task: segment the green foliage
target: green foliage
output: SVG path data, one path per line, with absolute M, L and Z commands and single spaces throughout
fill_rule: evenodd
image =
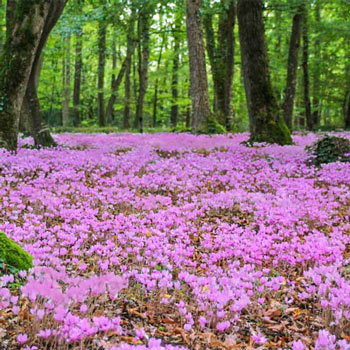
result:
M 309 162 L 310 163 L 318 166 L 322 164 L 326 164 L 338 161 L 343 162 L 350 162 L 350 142 L 348 139 L 329 135 L 326 135 L 322 138 L 315 142 L 312 146 L 307 148 L 308 151 L 311 155 Z
M 94 126 L 84 127 L 85 126 L 79 127 L 58 127 L 53 129 L 54 134 L 55 133 L 74 133 L 93 134 L 103 133 L 107 134 L 120 132 L 120 129 L 117 128 L 112 126 L 103 127 L 99 127 L 96 125 L 92 125 Z
M 213 135 L 216 134 L 225 134 L 226 132 L 226 130 L 224 126 L 219 123 L 216 116 L 212 114 L 213 115 L 210 115 L 207 121 L 204 126 L 200 132 L 200 133 L 205 134 Z
M 191 132 L 191 128 L 190 127 L 186 127 L 186 125 L 182 123 L 176 126 L 176 128 L 173 128 L 172 131 L 178 133 L 189 133 Z
M 28 270 L 32 267 L 33 261 L 32 256 L 28 253 L 16 243 L 7 237 L 4 233 L 0 231 L 0 258 L 2 262 L 11 267 L 20 270 Z
M 177 132 L 190 131 L 183 127 L 191 107 L 189 95 L 189 65 L 187 51 L 185 16 L 185 1 L 175 0 L 168 1 L 142 0 L 110 0 L 103 2 L 99 0 L 77 0 L 68 2 L 64 13 L 49 39 L 45 50 L 43 66 L 39 87 L 39 95 L 45 119 L 50 126 L 62 125 L 61 110 L 64 94 L 62 82 L 63 62 L 67 62 L 65 43 L 66 37 L 71 36 L 70 79 L 71 97 L 73 93 L 77 34 L 82 34 L 83 45 L 83 59 L 80 109 L 83 126 L 93 127 L 97 122 L 98 22 L 105 21 L 107 28 L 105 83 L 104 93 L 106 105 L 111 93 L 111 78 L 113 73 L 118 74 L 126 54 L 127 30 L 131 19 L 135 19 L 135 34 L 137 34 L 137 21 L 140 15 L 146 11 L 152 11 L 150 35 L 150 46 L 148 90 L 145 98 L 144 113 L 145 130 L 152 126 L 156 84 L 158 89 L 158 98 L 156 112 L 156 126 L 170 131 L 170 113 L 173 102 L 171 85 L 174 53 L 174 40 L 178 40 L 180 44 L 178 95 L 177 103 L 179 110 Z M 346 93 L 350 88 L 350 32 L 349 27 L 350 19 L 349 2 L 344 0 L 305 1 L 309 26 L 309 62 L 310 94 L 313 113 L 317 107 L 313 104 L 319 94 L 321 122 L 317 128 L 325 130 L 343 127 L 343 106 Z M 301 0 L 272 0 L 265 3 L 265 27 L 274 92 L 278 97 L 279 106 L 283 103 L 285 88 L 290 35 L 292 18 Z M 235 67 L 233 87 L 233 107 L 235 114 L 231 131 L 238 132 L 247 131 L 249 124 L 245 93 L 242 80 L 238 28 L 236 23 L 235 30 Z M 204 0 L 201 15 L 213 15 L 213 28 L 217 36 L 220 17 L 228 6 L 230 0 Z M 299 69 L 295 114 L 295 128 L 301 130 L 306 128 L 302 69 Z M 131 77 L 130 126 L 135 116 L 139 90 L 138 65 L 138 53 L 136 49 L 132 62 Z M 115 114 L 111 124 L 121 130 L 123 126 L 123 114 L 126 100 L 123 81 L 118 91 L 114 108 Z M 208 60 L 208 79 L 211 102 L 214 102 L 213 79 Z M 214 122 L 207 126 L 210 133 L 224 132 L 222 128 L 218 129 Z M 117 61 L 115 70 L 112 65 L 113 57 L 113 43 L 116 44 Z M 2 17 L 2 37 L 5 37 L 5 12 L 3 8 Z M 318 5 L 320 9 L 321 18 L 317 20 L 316 11 Z M 175 31 L 176 21 L 180 21 L 180 28 Z M 317 45 L 321 46 L 321 54 L 317 55 Z M 162 47 L 162 55 L 159 65 L 158 61 Z M 223 120 L 216 116 L 217 120 L 223 124 Z M 73 103 L 71 99 L 70 108 L 72 112 Z

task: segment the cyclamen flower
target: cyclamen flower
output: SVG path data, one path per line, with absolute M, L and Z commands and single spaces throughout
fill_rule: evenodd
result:
M 20 345 L 21 345 L 27 342 L 28 338 L 27 334 L 20 334 L 17 336 L 17 340 Z
M 230 329 L 230 325 L 231 325 L 229 321 L 222 321 L 224 322 L 220 322 L 216 325 L 216 329 L 221 332 L 225 332 L 229 327 Z
M 305 348 L 305 347 L 302 341 L 300 340 L 296 341 L 293 342 L 293 346 L 292 350 L 304 350 Z
M 318 339 L 316 341 L 315 346 L 315 350 L 334 350 L 336 349 L 336 345 L 335 340 L 336 342 L 336 338 L 335 336 L 330 334 L 327 330 L 320 330 L 318 335 Z
M 340 340 L 337 342 L 337 346 L 338 345 L 340 350 L 350 350 L 350 343 L 345 340 Z
M 268 339 L 263 335 L 259 332 L 258 334 L 254 335 L 252 335 L 252 340 L 258 345 L 262 345 L 268 341 Z
M 142 340 L 143 338 L 147 338 L 147 334 L 146 334 L 144 329 L 142 328 L 138 329 L 136 329 L 135 332 L 137 338 Z
M 18 315 L 20 311 L 20 307 L 19 306 L 15 306 L 10 310 L 14 313 L 12 314 Z
M 47 339 L 51 336 L 52 333 L 50 329 L 47 329 L 45 330 L 38 331 L 40 332 L 36 335 L 40 338 Z
M 80 308 L 80 312 L 83 314 L 87 312 L 88 308 L 87 305 L 83 304 L 82 304 Z

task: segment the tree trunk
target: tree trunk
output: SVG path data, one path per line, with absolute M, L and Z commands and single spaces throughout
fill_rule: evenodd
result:
M 232 127 L 233 112 L 232 103 L 233 92 L 232 88 L 234 68 L 234 52 L 235 46 L 234 31 L 236 11 L 234 0 L 221 0 L 221 11 L 219 17 L 218 32 L 215 37 L 213 26 L 213 15 L 207 15 L 204 22 L 207 36 L 207 50 L 209 58 L 213 77 L 214 91 L 214 110 L 217 115 L 218 121 L 228 129 Z
M 123 116 L 123 129 L 130 129 L 130 114 L 131 92 L 131 78 L 130 80 L 131 71 L 132 57 L 134 53 L 135 47 L 134 38 L 135 22 L 132 16 L 130 23 L 127 39 L 127 57 L 131 58 L 127 61 L 127 65 L 125 71 L 125 106 Z
M 132 80 L 133 84 L 132 84 L 134 100 L 135 102 L 136 108 L 137 110 L 138 92 L 138 88 L 137 75 L 138 65 L 140 54 L 140 41 L 139 44 L 137 46 L 137 59 L 135 54 L 134 57 L 132 64 Z M 136 113 L 135 114 L 133 121 L 133 128 L 136 129 L 138 128 L 138 121 Z
M 106 39 L 107 25 L 105 21 L 101 21 L 99 24 L 98 37 L 98 49 L 99 53 L 98 74 L 98 119 L 100 127 L 105 127 L 107 123 L 106 118 L 104 107 L 104 89 L 105 69 L 106 47 Z
M 8 32 L 6 41 L 3 53 L 0 59 L 0 69 L 2 73 L 0 77 L 0 147 L 4 147 L 10 150 L 16 150 L 19 125 L 19 121 L 23 100 L 25 95 L 35 56 L 49 11 L 50 5 L 52 1 L 42 0 L 38 0 L 34 2 L 30 0 L 21 0 L 21 6 L 14 13 L 12 23 L 17 23 Z
M 348 130 L 350 129 L 350 44 L 349 39 L 346 44 L 345 66 L 345 70 L 346 86 L 344 100 L 343 111 L 344 119 L 345 129 Z
M 112 91 L 109 101 L 106 114 L 108 115 L 106 116 L 112 116 L 113 111 L 113 107 L 115 103 L 116 97 L 116 93 L 121 83 L 128 66 L 130 66 L 130 62 L 132 57 L 133 51 L 133 46 L 130 51 L 127 53 L 127 57 L 125 57 L 125 59 L 119 72 L 117 78 L 113 80 Z
M 287 82 L 283 106 L 283 115 L 285 122 L 290 130 L 294 129 L 293 128 L 293 119 L 294 101 L 296 92 L 297 80 L 298 66 L 298 62 L 300 43 L 301 36 L 304 7 L 303 4 L 298 7 L 297 13 L 293 17 L 293 22 L 290 40 L 287 75 Z
M 111 88 L 111 94 L 108 105 L 107 106 L 106 115 L 107 121 L 108 123 L 112 123 L 115 119 L 115 115 L 114 106 L 117 99 L 117 89 L 115 89 L 116 75 L 117 61 L 117 57 L 116 30 L 114 26 L 114 30 L 112 42 L 112 67 Z
M 157 118 L 158 102 L 159 82 L 159 75 L 158 73 L 156 78 L 155 85 L 154 93 L 153 106 L 153 112 L 152 123 L 152 127 L 155 128 L 157 124 Z M 165 35 L 163 35 L 162 41 L 158 57 L 157 64 L 157 74 L 159 71 L 160 67 L 162 58 L 163 50 L 165 42 Z
M 66 39 L 65 46 L 65 55 L 63 59 L 63 63 L 62 68 L 63 66 L 63 92 L 62 115 L 62 125 L 65 127 L 70 124 L 70 116 L 69 109 L 70 105 L 71 89 L 70 84 L 71 86 L 71 75 L 70 71 L 71 59 L 71 38 L 69 34 Z
M 244 81 L 250 122 L 250 142 L 258 142 L 277 143 L 283 145 L 293 143 L 288 128 L 279 114 L 279 110 L 276 99 L 273 93 L 270 75 L 265 37 L 263 21 L 263 4 L 262 0 L 238 0 L 238 18 Z
M 282 41 L 282 33 L 283 35 L 282 26 L 282 10 L 275 2 L 271 5 L 275 7 L 275 19 L 276 27 L 275 32 L 276 34 L 275 51 L 277 57 L 281 57 Z M 280 106 L 282 97 L 281 89 L 279 88 L 280 84 L 280 79 L 281 73 L 278 69 L 274 72 L 275 74 L 276 84 L 274 87 L 275 95 L 277 99 L 277 102 Z
M 315 62 L 315 66 L 313 70 L 314 74 L 313 75 L 313 99 L 312 103 L 313 115 L 313 123 L 315 128 L 318 128 L 320 124 L 320 103 L 321 105 L 320 96 L 320 87 L 321 81 L 320 77 L 321 73 L 321 41 L 319 35 L 321 23 L 321 15 L 320 0 L 316 0 L 315 7 L 316 31 L 315 45 L 314 50 Z
M 6 13 L 6 37 L 8 40 L 11 36 L 13 31 L 13 27 L 15 23 L 14 20 L 15 13 L 18 0 L 7 0 Z
M 0 54 L 2 53 L 4 41 L 3 28 L 0 28 Z M 2 14 L 3 12 L 3 2 L 4 1 L 0 0 L 0 10 Z M 1 17 L 0 19 L 3 24 L 4 19 Z
M 235 4 L 234 0 L 228 0 L 227 10 L 222 14 L 219 23 L 219 33 L 218 50 L 219 54 L 223 59 L 222 68 L 223 74 L 222 76 L 223 88 L 219 90 L 219 101 L 218 99 L 220 113 L 224 115 L 224 125 L 228 131 L 231 129 L 233 124 L 233 115 L 234 113 L 232 104 L 233 92 L 234 61 L 235 55 L 235 42 L 234 31 L 236 12 Z M 222 4 L 225 6 L 225 0 L 222 0 Z
M 149 52 L 149 45 L 150 35 L 149 31 L 150 21 L 150 13 L 141 13 L 138 26 L 139 26 L 138 32 L 139 32 L 140 43 L 139 50 L 139 62 L 138 66 L 139 82 L 139 92 L 138 97 L 136 114 L 136 118 L 138 122 L 138 131 L 143 134 L 143 113 L 144 101 L 147 90 L 148 80 L 148 74 Z
M 178 97 L 179 93 L 178 90 L 179 72 L 178 74 L 180 59 L 180 38 L 179 33 L 181 28 L 179 19 L 176 18 L 175 27 L 173 31 L 174 45 L 173 59 L 172 78 L 172 82 L 171 86 L 172 98 L 171 115 L 170 119 L 171 123 L 171 126 L 175 128 L 177 126 L 178 118 L 178 113 L 179 109 L 178 104 Z
M 308 14 L 306 8 L 303 17 L 303 26 L 302 30 L 303 34 L 303 76 L 304 96 L 304 100 L 305 114 L 307 126 L 308 130 L 312 131 L 314 127 L 313 122 L 311 111 L 310 91 L 309 74 L 309 48 L 308 25 Z
M 81 122 L 81 81 L 82 77 L 83 55 L 83 29 L 80 24 L 78 31 L 76 35 L 75 58 L 75 66 L 74 81 L 73 104 L 74 111 L 73 122 L 74 126 L 79 126 Z M 78 1 L 78 5 L 82 6 L 82 1 Z
M 201 26 L 201 16 L 200 12 L 202 7 L 202 0 L 186 0 L 186 22 L 189 57 L 192 104 L 192 131 L 197 134 L 205 125 L 211 113 L 209 103 L 209 99 L 208 84 L 204 49 L 202 29 Z
M 186 108 L 186 118 L 185 123 L 186 129 L 189 129 L 191 125 L 191 115 L 192 117 L 191 108 L 191 104 L 188 104 Z M 189 87 L 188 92 L 188 96 L 191 100 L 191 87 Z M 185 82 L 188 83 L 188 81 Z
M 345 128 L 346 130 L 350 130 L 350 83 L 348 83 L 348 87 L 346 93 L 345 99 L 344 102 L 344 116 Z
M 66 0 L 60 0 L 51 3 L 48 16 L 46 19 L 43 31 L 36 53 L 23 104 L 20 119 L 22 120 L 22 124 L 26 124 L 30 133 L 34 139 L 35 145 L 47 147 L 56 145 L 56 144 L 50 133 L 49 129 L 45 124 L 42 113 L 37 91 L 39 83 L 40 74 L 43 60 L 42 53 L 43 50 L 46 45 L 49 35 L 56 24 L 62 13 L 66 4 Z

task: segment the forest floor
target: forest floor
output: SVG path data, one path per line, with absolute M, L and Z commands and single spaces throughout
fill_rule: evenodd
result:
M 307 165 L 308 155 L 304 148 L 318 138 L 314 134 L 294 136 L 295 145 L 283 147 L 273 145 L 248 148 L 240 143 L 247 138 L 246 134 L 209 137 L 175 134 L 134 135 L 130 134 L 86 135 L 61 134 L 55 137 L 61 146 L 55 149 L 32 150 L 23 144 L 17 155 L 0 152 L 0 229 L 19 243 L 34 256 L 34 267 L 29 274 L 4 275 L 0 283 L 0 349 L 164 349 L 186 348 L 191 349 L 350 349 L 350 228 L 349 215 L 350 193 L 350 164 L 333 163 L 319 168 Z

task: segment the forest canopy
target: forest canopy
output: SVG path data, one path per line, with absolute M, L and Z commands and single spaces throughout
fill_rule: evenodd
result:
M 47 145 L 55 144 L 47 130 L 45 137 L 38 136 L 47 126 L 58 131 L 71 131 L 80 128 L 140 131 L 190 131 L 208 133 L 236 132 L 251 129 L 252 141 L 275 142 L 283 144 L 292 142 L 286 130 L 324 130 L 350 127 L 350 55 L 349 0 L 308 1 L 302 0 L 241 0 L 134 1 L 122 0 L 61 0 L 50 4 L 49 15 L 44 21 L 44 34 L 34 52 L 34 61 L 27 72 L 31 75 L 21 111 L 21 117 L 13 118 L 15 127 L 18 119 L 20 132 L 33 135 L 36 144 Z M 5 66 L 11 51 L 10 45 L 19 34 L 11 23 L 25 23 L 25 13 L 16 12 L 17 0 L 1 1 L 1 48 Z M 266 135 L 273 129 L 273 137 Z M 8 89 L 5 81 L 5 91 L 8 96 Z

